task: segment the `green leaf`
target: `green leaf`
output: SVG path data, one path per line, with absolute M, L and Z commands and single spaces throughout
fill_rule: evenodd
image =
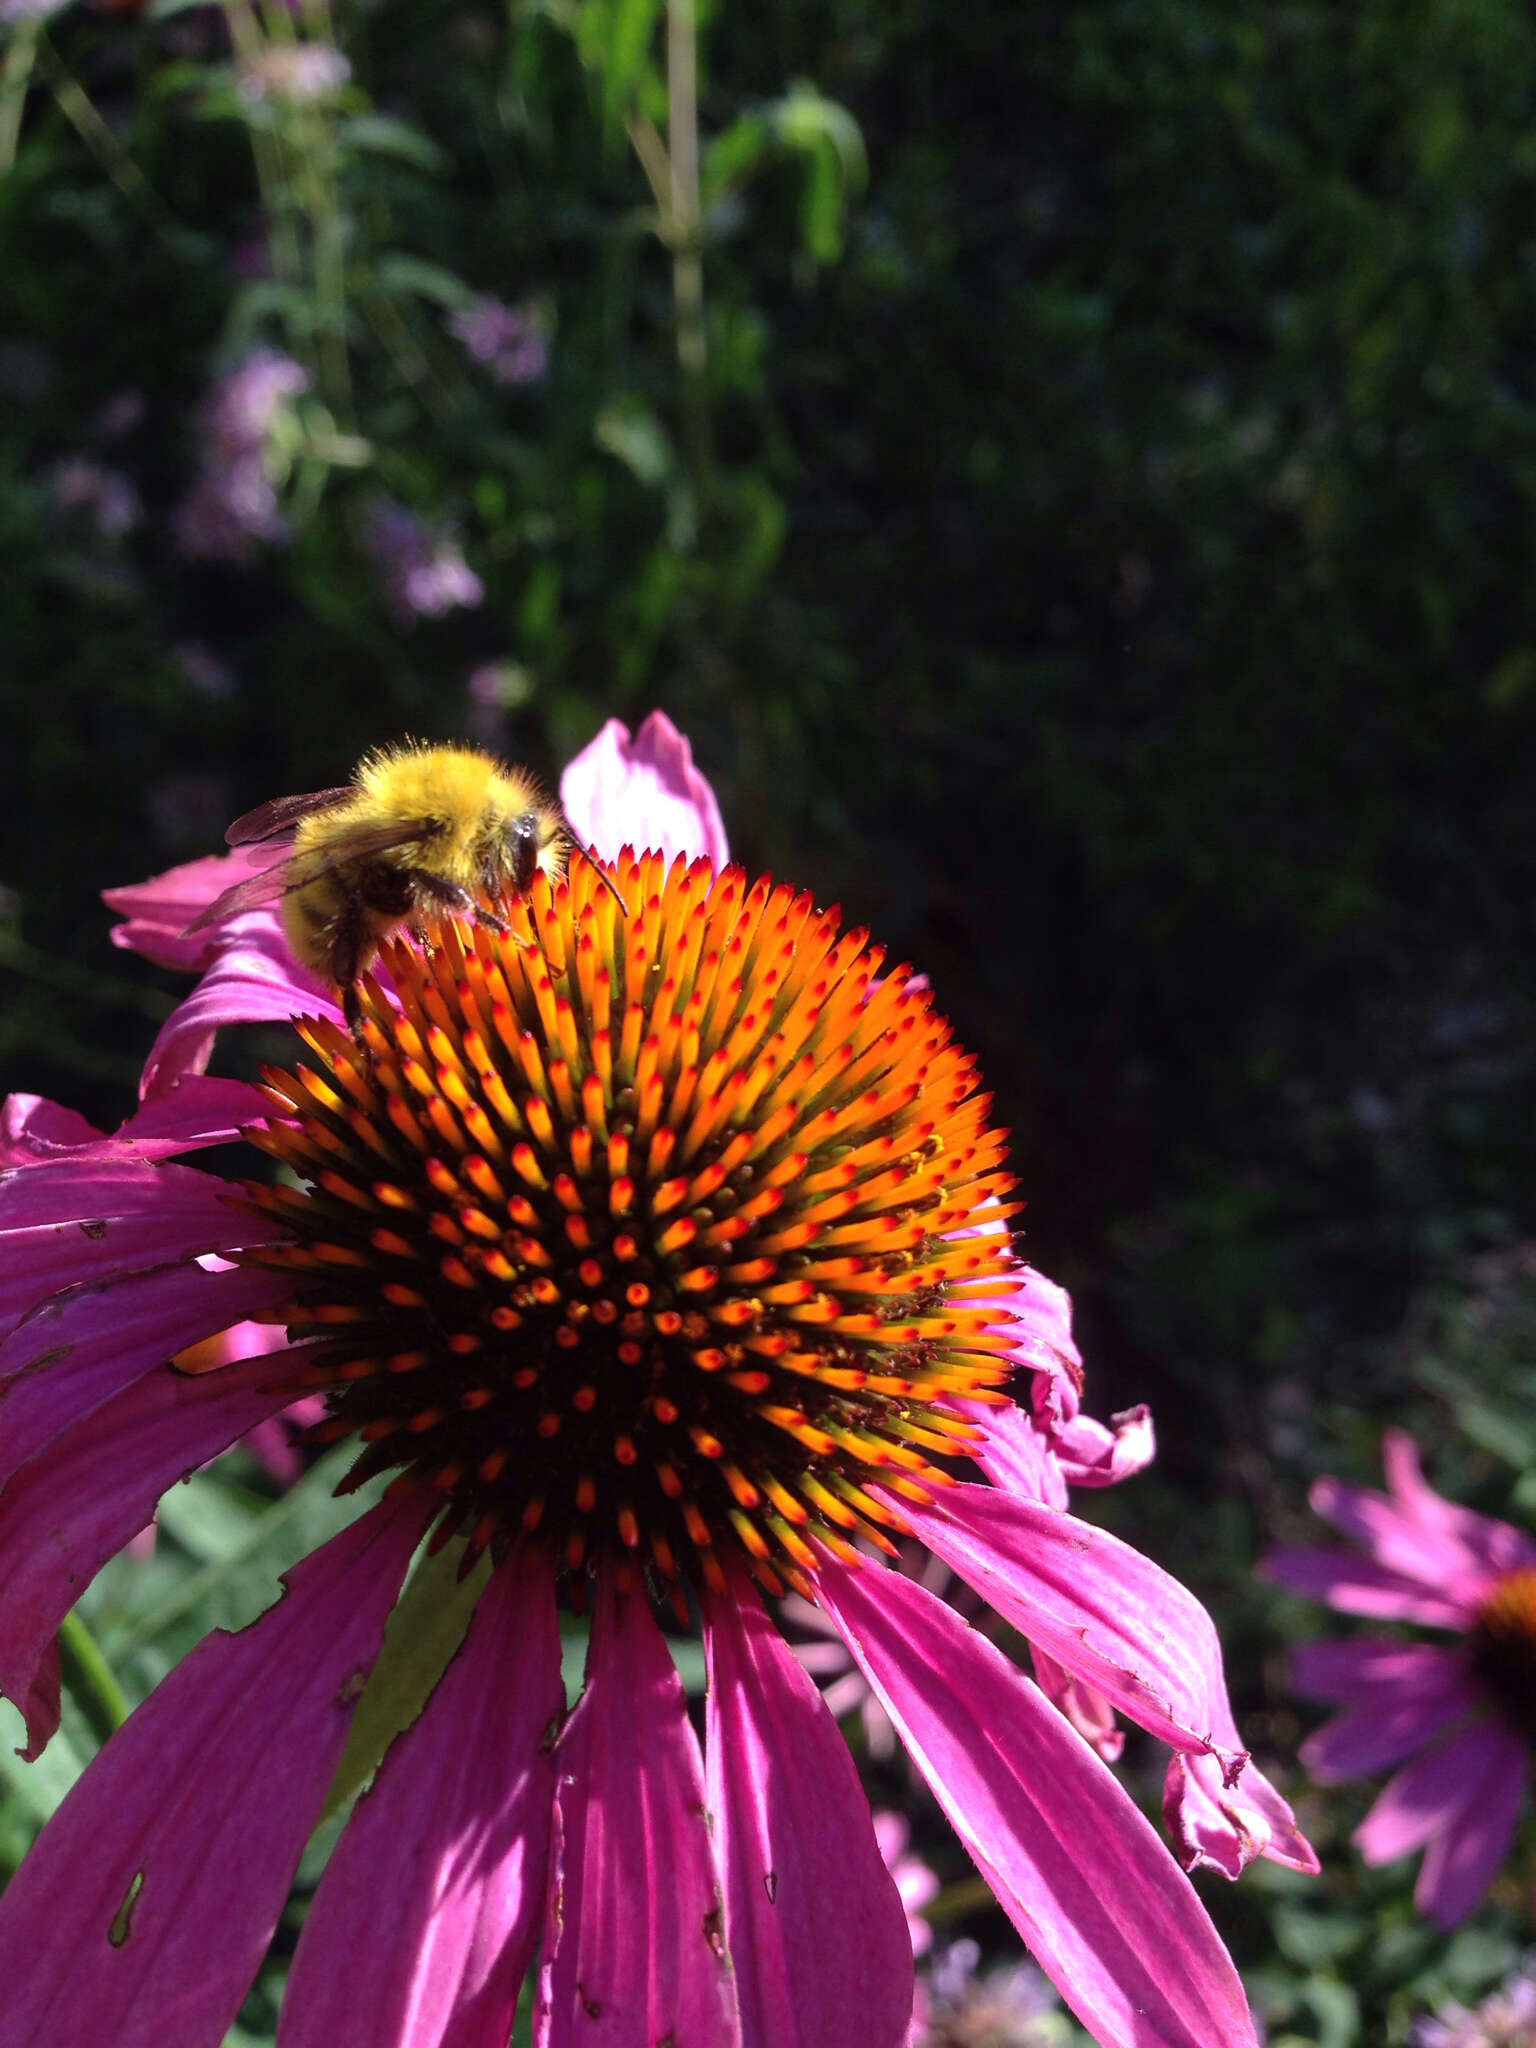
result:
M 439 265 L 403 252 L 389 252 L 378 257 L 373 275 L 379 289 L 387 298 L 412 296 L 428 299 L 450 310 L 462 309 L 473 302 L 477 294 L 463 279 Z
M 362 153 L 386 156 L 412 165 L 433 176 L 443 176 L 450 166 L 447 154 L 423 132 L 406 123 L 379 114 L 363 114 L 350 117 L 338 124 L 337 139 L 340 144 Z

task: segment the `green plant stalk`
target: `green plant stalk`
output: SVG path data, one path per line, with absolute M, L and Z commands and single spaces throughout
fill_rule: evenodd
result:
M 303 270 L 302 253 L 287 208 L 288 184 L 281 145 L 275 134 L 253 122 L 248 125 L 264 212 L 267 217 L 274 264 L 281 282 L 296 289 L 301 286 Z M 249 0 L 225 0 L 225 14 L 236 56 L 247 63 L 260 55 L 264 47 L 264 37 Z
M 105 1742 L 126 1720 L 132 1710 L 95 1640 L 76 1613 L 67 1614 L 59 1632 L 61 1671 L 65 1688 L 100 1741 Z
M 28 86 L 34 66 L 38 41 L 41 31 L 39 21 L 20 22 L 9 43 L 0 75 L 0 177 L 8 174 L 14 165 Z
M 666 225 L 673 256 L 673 281 L 685 448 L 701 523 L 712 491 L 712 457 L 706 376 L 707 364 L 698 155 L 697 34 L 694 0 L 668 0 L 667 21 L 669 204 Z

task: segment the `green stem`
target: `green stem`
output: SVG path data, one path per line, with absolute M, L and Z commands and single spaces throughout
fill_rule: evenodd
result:
M 75 1612 L 66 1616 L 58 1634 L 63 1684 L 98 1739 L 104 1743 L 128 1718 L 131 1708 L 95 1640 Z
M 669 0 L 667 16 L 668 102 L 668 154 L 670 165 L 669 229 L 673 256 L 673 281 L 685 441 L 699 517 L 702 524 L 711 491 L 712 467 L 706 374 L 707 361 L 698 156 L 697 38 L 694 0 Z
M 3 69 L 0 73 L 0 176 L 7 174 L 14 166 L 27 90 L 35 60 L 40 24 L 35 19 L 18 25 L 6 51 Z

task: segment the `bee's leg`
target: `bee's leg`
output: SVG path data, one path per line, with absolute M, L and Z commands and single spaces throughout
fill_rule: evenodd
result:
M 343 1013 L 353 1039 L 360 1051 L 365 1050 L 362 1003 L 357 984 L 363 965 L 364 950 L 368 936 L 367 907 L 360 896 L 352 896 L 345 902 L 334 927 L 330 961 L 331 975 L 341 991 Z
M 363 1018 L 362 1005 L 356 981 L 346 983 L 342 993 L 342 1008 L 352 1039 L 360 1051 L 366 1053 L 367 1049 L 363 1028 Z

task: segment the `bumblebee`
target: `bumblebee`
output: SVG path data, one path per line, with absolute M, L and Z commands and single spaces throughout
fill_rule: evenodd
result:
M 187 929 L 191 933 L 270 900 L 279 900 L 285 937 L 297 960 L 338 987 L 353 1036 L 360 1034 L 361 1006 L 356 985 L 390 935 L 432 913 L 471 916 L 484 927 L 508 929 L 495 905 L 525 896 L 538 873 L 559 877 L 572 844 L 560 812 L 527 773 L 464 746 L 409 743 L 367 755 L 345 787 L 273 799 L 235 820 L 224 836 L 233 848 L 293 835 L 288 857 L 225 890 Z M 593 868 L 625 909 L 623 897 L 604 868 Z

